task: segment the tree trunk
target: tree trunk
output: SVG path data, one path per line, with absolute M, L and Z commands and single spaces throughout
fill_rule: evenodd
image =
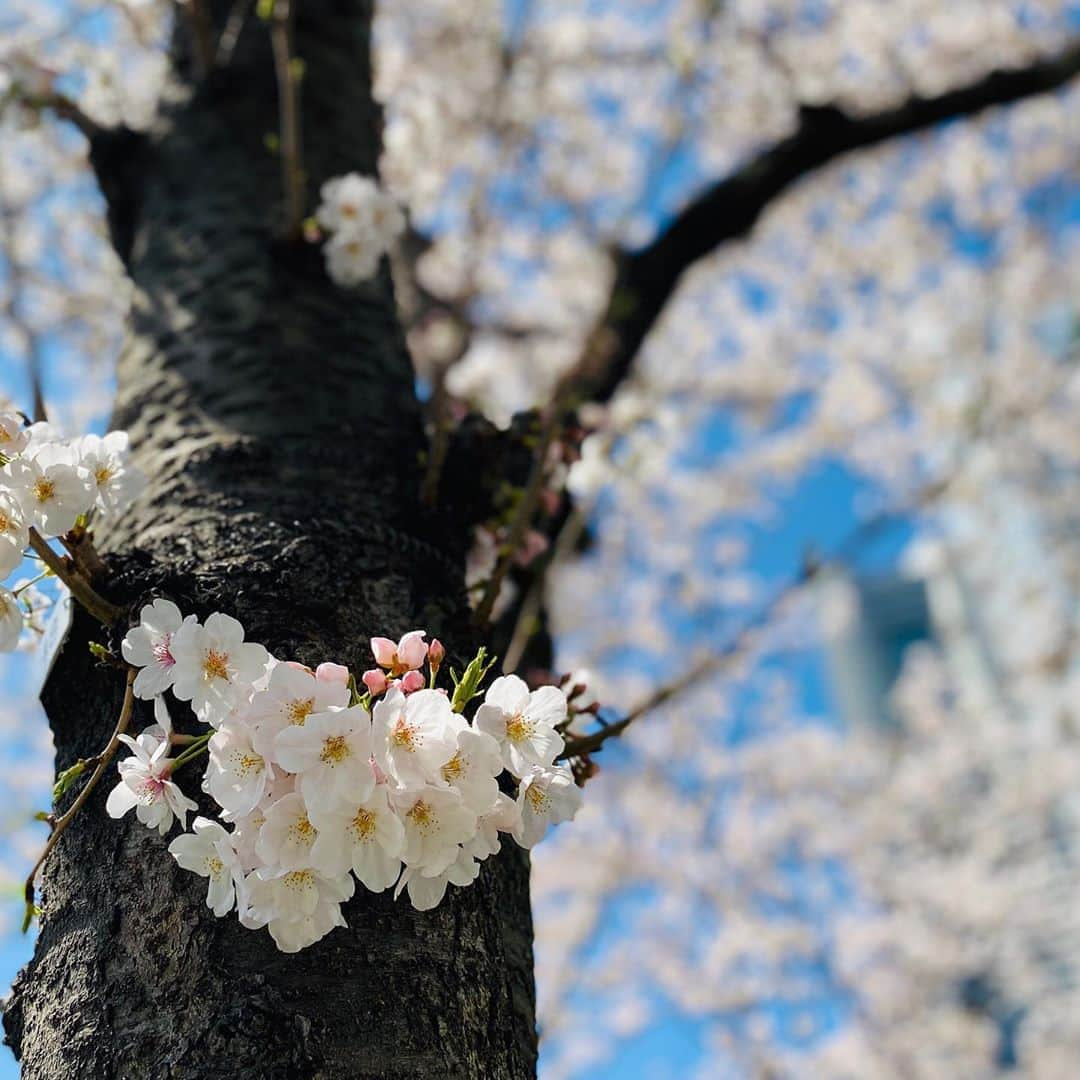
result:
M 352 293 L 329 285 L 318 249 L 284 244 L 280 162 L 264 142 L 277 128 L 277 97 L 266 25 L 250 17 L 228 68 L 199 87 L 179 36 L 169 102 L 148 140 L 115 140 L 94 147 L 116 239 L 135 285 L 130 330 L 120 363 L 116 425 L 127 428 L 150 488 L 104 539 L 112 572 L 102 591 L 133 610 L 153 595 L 167 595 L 188 612 L 226 611 L 278 657 L 366 666 L 368 637 L 423 627 L 467 651 L 469 632 L 461 579 L 466 529 L 418 507 L 422 426 L 388 275 Z M 485 864 L 479 881 L 426 914 L 360 888 L 344 911 L 350 925 L 297 955 L 278 954 L 267 932 L 242 930 L 234 915 L 216 920 L 204 905 L 205 881 L 177 869 L 162 839 L 133 820 L 111 821 L 103 810 L 111 773 L 60 841 L 43 873 L 41 927 L 34 958 L 17 982 L 3 1022 L 27 1080 L 92 1077 L 157 1078 L 525 1078 L 536 1071 L 527 857 L 511 844 Z M 371 4 L 356 0 L 304 0 L 299 6 L 296 53 L 304 60 L 303 123 L 309 199 L 329 175 L 375 169 L 378 122 L 367 59 Z M 93 662 L 85 643 L 103 632 L 80 614 L 43 693 L 61 768 L 103 746 L 121 704 L 122 676 Z M 197 765 L 180 776 L 189 795 L 197 786 Z M 134 727 L 151 722 L 148 704 L 139 703 Z

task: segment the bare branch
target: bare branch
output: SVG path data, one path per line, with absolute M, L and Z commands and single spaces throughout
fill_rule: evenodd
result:
M 854 117 L 835 107 L 803 108 L 797 131 L 757 156 L 732 175 L 712 185 L 691 201 L 647 247 L 621 256 L 615 284 L 599 326 L 604 330 L 604 351 L 585 358 L 579 367 L 583 397 L 601 401 L 609 399 L 628 372 L 638 351 L 688 267 L 726 242 L 747 235 L 766 207 L 792 185 L 842 155 L 924 130 L 953 118 L 972 115 L 991 107 L 1015 102 L 1062 87 L 1080 73 L 1080 44 L 1078 40 L 1059 54 L 1016 70 L 991 72 L 975 82 L 931 98 L 914 97 L 891 109 Z

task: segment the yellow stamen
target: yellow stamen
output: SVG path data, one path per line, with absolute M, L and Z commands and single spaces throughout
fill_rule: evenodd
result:
M 442 766 L 441 772 L 443 777 L 448 783 L 461 778 L 466 769 L 466 763 L 459 750 L 451 759 Z
M 548 794 L 534 783 L 526 789 L 526 796 L 530 803 L 533 809 L 537 813 L 545 813 L 550 802 Z
M 376 823 L 376 814 L 361 807 L 357 812 L 351 824 L 351 830 L 357 843 L 370 840 L 374 835 Z
M 521 742 L 531 737 L 535 730 L 536 725 L 521 714 L 517 714 L 506 722 L 506 732 L 508 739 L 516 743 Z
M 343 761 L 352 755 L 346 737 L 342 735 L 337 735 L 325 738 L 320 758 L 321 762 L 333 766 Z
M 203 668 L 204 676 L 207 681 L 217 678 L 229 681 L 229 675 L 227 664 L 229 659 L 228 654 L 211 649 L 206 652 L 203 662 Z
M 52 480 L 43 477 L 36 482 L 32 490 L 34 496 L 39 503 L 44 503 L 51 499 L 55 496 L 55 484 Z
M 435 816 L 430 806 L 422 800 L 418 800 L 407 813 L 407 817 L 421 830 L 426 831 L 435 824 Z
M 314 698 L 300 699 L 290 701 L 286 709 L 289 720 L 289 724 L 293 726 L 304 726 L 307 717 L 311 714 L 314 709 Z
M 295 843 L 302 845 L 309 846 L 314 843 L 317 835 L 317 831 L 305 814 L 297 819 L 289 829 L 289 835 Z

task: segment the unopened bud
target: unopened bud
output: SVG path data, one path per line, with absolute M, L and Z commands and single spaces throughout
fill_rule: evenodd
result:
M 379 668 L 367 670 L 362 676 L 362 682 L 370 693 L 374 696 L 378 696 L 385 692 L 388 684 L 386 674 Z

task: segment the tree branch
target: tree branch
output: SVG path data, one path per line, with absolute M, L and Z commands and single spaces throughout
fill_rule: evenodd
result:
M 75 599 L 93 616 L 106 626 L 113 626 L 118 622 L 122 613 L 122 609 L 103 598 L 93 587 L 84 575 L 75 566 L 64 560 L 34 528 L 29 528 L 29 545 L 55 576 L 66 585 Z
M 604 349 L 583 357 L 578 369 L 583 398 L 607 401 L 628 373 L 637 353 L 688 267 L 726 242 L 747 235 L 765 209 L 789 187 L 835 159 L 854 150 L 870 148 L 897 137 L 918 132 L 950 119 L 973 115 L 989 107 L 1008 104 L 1062 87 L 1080 73 L 1080 40 L 1057 55 L 1013 71 L 994 71 L 970 84 L 931 98 L 914 97 L 889 110 L 855 117 L 835 107 L 803 108 L 797 130 L 694 198 L 647 247 L 620 256 L 616 280 L 599 327 L 603 331 Z
M 138 672 L 134 667 L 128 670 L 124 699 L 116 725 L 108 743 L 101 752 L 85 762 L 85 764 L 95 763 L 95 770 L 69 809 L 57 818 L 52 819 L 52 830 L 44 849 L 31 870 L 26 880 L 24 890 L 27 913 L 23 928 L 25 933 L 32 915 L 35 893 L 34 884 L 36 875 L 61 836 L 99 782 L 116 752 L 120 742 L 119 736 L 125 732 L 132 716 L 134 701 L 133 685 Z

